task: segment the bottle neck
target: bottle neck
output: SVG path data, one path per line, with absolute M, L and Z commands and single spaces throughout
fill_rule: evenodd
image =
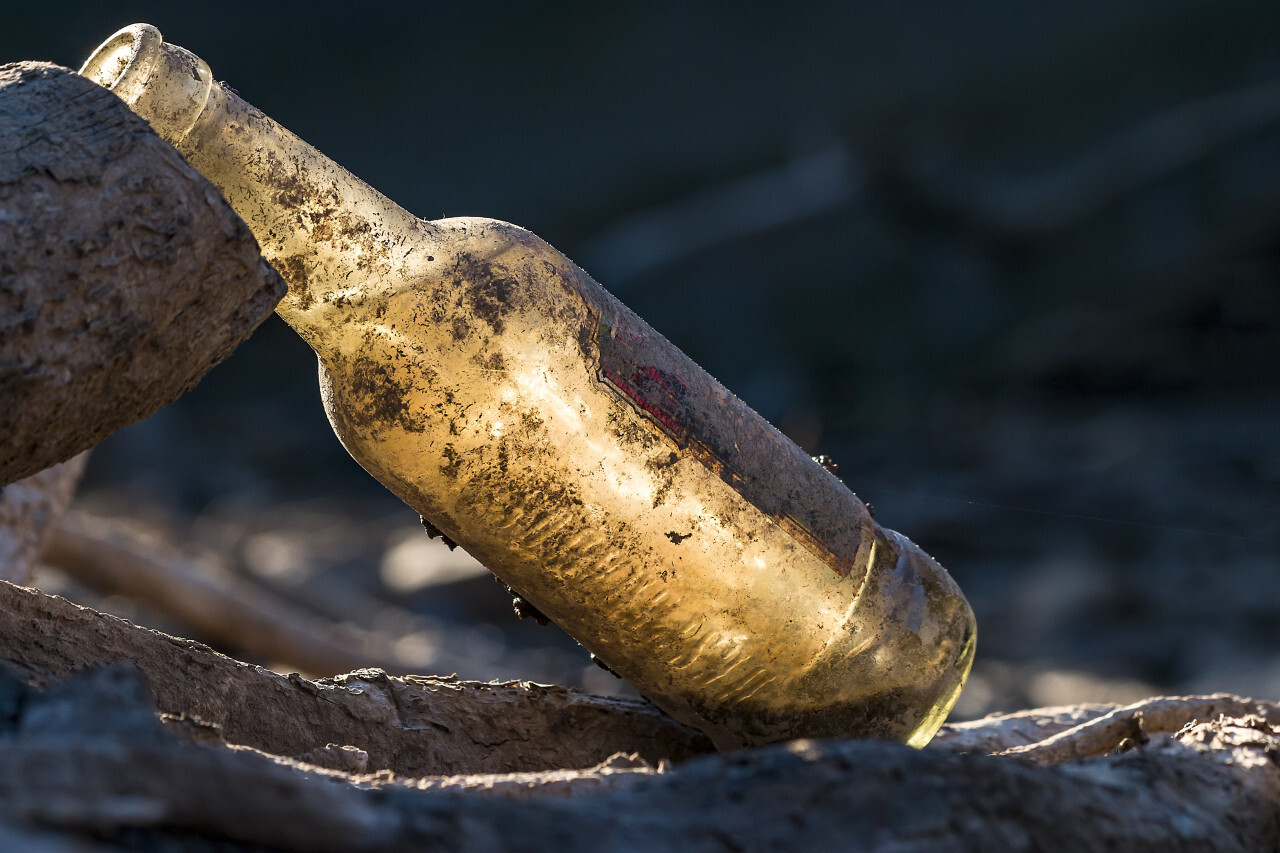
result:
M 207 64 L 186 50 L 162 42 L 156 29 L 136 24 L 113 37 L 91 57 L 81 72 L 116 92 L 215 186 L 255 234 L 262 252 L 287 282 L 289 291 L 276 310 L 322 356 L 350 341 L 351 335 L 333 335 L 334 325 L 394 286 L 411 252 L 425 253 L 418 238 L 428 238 L 433 229 L 297 137 L 223 85 L 213 82 Z
M 288 293 L 276 311 L 320 352 L 323 347 L 317 336 L 339 316 L 357 310 L 371 298 L 394 286 L 395 275 L 415 243 L 405 238 L 421 230 L 422 222 L 224 87 L 216 84 L 200 117 L 176 147 L 196 169 L 209 178 L 253 231 L 264 255 L 288 282 Z

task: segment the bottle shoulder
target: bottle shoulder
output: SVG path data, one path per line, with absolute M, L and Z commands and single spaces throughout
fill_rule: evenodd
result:
M 452 217 L 422 222 L 424 229 L 437 244 L 440 252 L 446 256 L 480 258 L 490 261 L 503 261 L 510 264 L 523 260 L 542 260 L 557 264 L 566 260 L 563 255 L 546 241 L 527 229 L 506 221 L 483 217 Z

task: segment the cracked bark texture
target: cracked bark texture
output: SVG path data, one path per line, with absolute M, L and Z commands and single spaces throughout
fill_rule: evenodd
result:
M 286 290 L 283 281 L 261 257 L 254 237 L 214 188 L 113 94 L 68 69 L 46 63 L 23 62 L 0 66 L 0 406 L 7 427 L 0 435 L 0 485 L 20 480 L 86 450 L 117 429 L 146 417 L 195 385 L 211 367 L 223 360 L 269 315 Z
M 1030 711 L 947 727 L 930 750 L 870 741 L 795 742 L 782 746 L 702 757 L 707 741 L 643 705 L 528 684 L 467 684 L 446 679 L 392 678 L 370 669 L 318 682 L 279 676 L 38 592 L 0 583 L 0 836 L 37 849 L 187 849 L 372 850 L 888 849 L 902 851 L 997 849 L 1270 850 L 1280 841 L 1280 707 L 1227 696 L 1156 699 L 1129 707 L 1088 706 Z
M 1117 755 L 1044 768 L 1005 758 L 866 741 L 808 741 L 699 758 L 674 768 L 646 766 L 634 758 L 616 759 L 584 772 L 492 776 L 488 784 L 343 773 L 248 749 L 176 738 L 155 715 L 143 676 L 126 663 L 85 673 L 39 691 L 8 673 L 0 678 L 0 834 L 42 849 L 252 850 L 321 851 L 376 850 L 790 850 L 835 849 L 918 851 L 1087 849 L 1201 851 L 1273 850 L 1280 839 L 1280 730 L 1256 714 L 1198 722 Z
M 217 726 L 223 740 L 283 756 L 300 756 L 331 745 L 354 747 L 367 755 L 366 769 L 415 776 L 527 771 L 590 767 L 617 753 L 636 753 L 646 761 L 681 760 L 712 748 L 704 735 L 677 723 L 643 700 L 599 697 L 564 688 L 524 682 L 496 683 L 463 682 L 449 677 L 389 676 L 381 670 L 367 669 L 313 682 L 296 675 L 284 676 L 228 658 L 199 643 L 162 634 L 37 591 L 0 582 L 0 656 L 38 684 L 105 663 L 132 662 L 142 672 L 162 712 L 189 717 Z

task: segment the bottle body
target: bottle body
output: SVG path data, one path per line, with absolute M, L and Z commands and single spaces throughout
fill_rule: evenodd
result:
M 279 311 L 318 352 L 325 409 L 343 445 L 367 470 L 668 713 L 704 730 L 723 748 L 808 736 L 867 735 L 924 745 L 941 723 L 967 677 L 975 643 L 972 612 L 946 571 L 901 535 L 879 528 L 848 489 L 553 248 L 524 229 L 483 218 L 418 221 L 223 88 L 202 85 L 200 61 L 180 97 L 164 91 L 169 110 L 145 104 L 157 81 L 195 58 L 157 41 L 150 60 L 129 73 L 116 75 L 122 89 L 138 89 L 143 115 L 225 194 L 291 287 Z
M 728 746 L 851 732 L 903 740 L 937 727 L 928 712 L 952 699 L 968 667 L 969 609 L 948 575 L 905 539 L 877 527 L 854 494 L 546 243 L 507 223 L 463 219 L 434 222 L 431 255 L 448 273 L 401 277 L 402 288 L 370 309 L 354 351 L 323 362 L 324 401 L 335 431 L 365 468 L 661 707 Z

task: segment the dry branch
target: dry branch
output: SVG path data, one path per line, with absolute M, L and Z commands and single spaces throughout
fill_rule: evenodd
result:
M 225 741 L 284 756 L 300 756 L 331 744 L 356 747 L 368 754 L 368 768 L 418 776 L 591 767 L 619 752 L 638 754 L 647 761 L 679 760 L 711 749 L 704 736 L 673 721 L 644 701 L 594 696 L 563 688 L 520 682 L 493 684 L 466 682 L 446 677 L 392 677 L 379 670 L 363 670 L 313 683 L 296 675 L 283 676 L 227 658 L 200 644 L 151 631 L 37 591 L 0 583 L 0 659 L 12 661 L 38 681 L 58 678 L 96 665 L 132 661 L 144 674 L 163 713 L 191 716 L 218 726 Z
M 26 62 L 0 66 L 0 412 L 4 412 L 5 430 L 0 435 L 0 485 L 22 479 L 89 448 L 115 430 L 147 416 L 180 395 L 223 359 L 268 316 L 286 287 L 260 255 L 255 239 L 218 192 L 114 95 L 67 69 L 45 63 Z

